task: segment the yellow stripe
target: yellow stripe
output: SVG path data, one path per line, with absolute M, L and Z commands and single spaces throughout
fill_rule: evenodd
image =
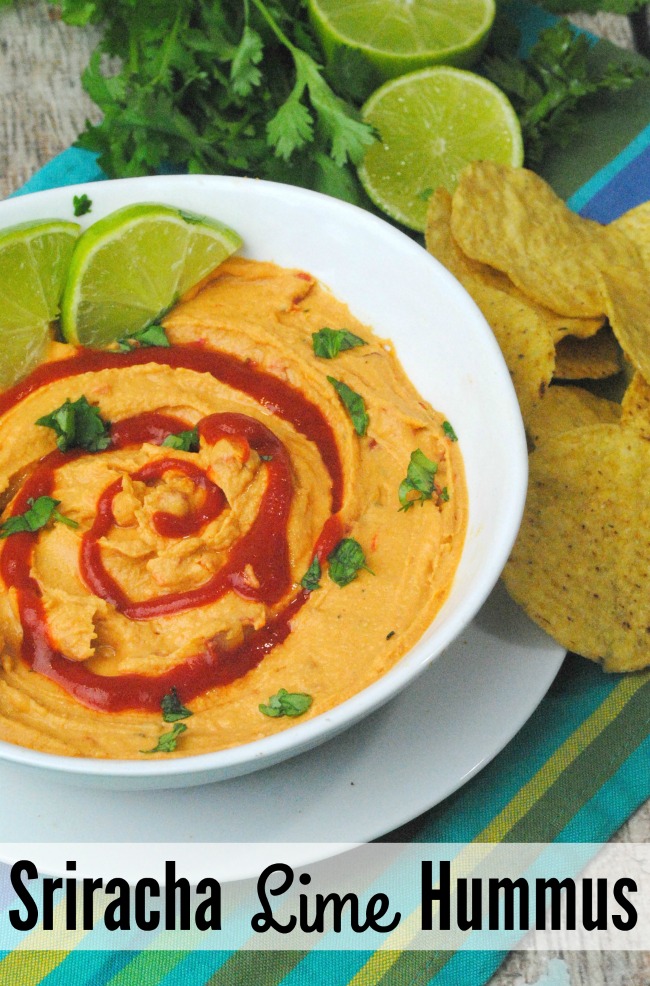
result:
M 501 842 L 507 834 L 526 814 L 530 809 L 552 786 L 569 764 L 575 760 L 621 711 L 639 689 L 647 683 L 649 675 L 645 674 L 623 678 L 596 710 L 574 731 L 482 832 L 477 835 L 473 841 L 491 843 Z M 398 932 L 404 930 L 398 927 L 349 982 L 348 986 L 375 986 L 398 960 L 404 949 L 396 946 L 399 940 Z M 410 927 L 419 929 L 419 909 L 417 907 L 409 919 Z
M 51 951 L 27 952 L 18 950 L 12 952 L 0 962 L 0 986 L 35 986 L 63 961 L 69 953 L 68 951 Z

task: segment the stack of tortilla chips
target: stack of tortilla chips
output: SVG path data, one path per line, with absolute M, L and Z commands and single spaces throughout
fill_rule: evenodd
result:
M 508 591 L 530 616 L 566 648 L 601 663 L 607 671 L 633 671 L 650 665 L 650 203 L 644 203 L 607 226 L 577 216 L 533 171 L 477 161 L 466 168 L 453 195 L 439 188 L 431 198 L 426 231 L 426 248 L 453 273 L 475 300 L 498 340 L 516 389 L 531 448 L 529 489 L 521 530 L 503 576 Z M 621 402 L 600 396 L 598 382 L 613 378 L 626 382 Z

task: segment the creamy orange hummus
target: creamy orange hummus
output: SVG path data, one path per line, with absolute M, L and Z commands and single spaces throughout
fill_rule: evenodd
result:
M 192 755 L 248 743 L 327 711 L 378 679 L 416 642 L 447 596 L 461 552 L 466 524 L 467 498 L 459 447 L 443 420 L 413 389 L 388 343 L 378 338 L 309 274 L 235 258 L 222 265 L 196 295 L 180 303 L 164 321 L 171 348 L 104 355 L 53 343 L 46 364 L 0 398 L 0 504 L 3 522 L 15 513 L 26 488 L 51 460 L 49 494 L 60 502 L 58 510 L 78 526 L 54 522 L 35 532 L 0 540 L 0 739 L 61 755 L 119 758 Z M 100 452 L 57 453 L 54 432 L 36 421 L 83 394 L 110 424 L 115 440 Z M 191 714 L 173 752 L 149 754 L 165 731 L 158 700 L 139 701 L 137 682 L 172 684 Z M 416 448 L 437 464 L 435 497 L 400 511 L 399 489 Z M 159 434 L 129 439 L 128 422 L 150 417 L 200 431 L 198 452 L 162 446 Z M 362 547 L 366 566 L 343 588 L 329 577 L 327 553 L 339 539 L 352 538 Z M 324 327 L 349 330 L 366 343 L 327 359 L 315 355 L 311 335 Z M 312 696 L 312 705 L 301 718 L 267 717 L 258 708 L 281 689 Z M 367 429 L 360 435 L 329 376 L 346 385 L 366 403 Z M 270 522 L 272 483 L 281 490 L 286 536 Z M 320 586 L 309 592 L 300 585 L 321 544 Z M 208 496 L 222 499 L 201 524 L 196 522 Z M 214 354 L 226 354 L 228 373 L 212 373 Z M 209 648 L 204 678 L 188 673 Z M 291 393 L 311 411 L 285 411 Z M 42 627 L 35 632 L 28 599 L 39 610 Z M 101 682 L 108 682 L 111 699 L 101 699 Z M 231 424 L 248 420 L 244 433 Z M 206 598 L 205 586 L 222 586 Z M 320 445 L 316 433 L 331 436 Z

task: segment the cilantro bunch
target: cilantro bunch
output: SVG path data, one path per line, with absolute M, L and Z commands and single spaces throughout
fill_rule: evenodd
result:
M 518 55 L 519 37 L 507 18 L 498 16 L 487 52 L 481 63 L 481 71 L 509 97 L 521 124 L 527 166 L 536 169 L 541 163 L 547 150 L 553 147 L 565 147 L 580 136 L 581 122 L 577 112 L 589 97 L 597 97 L 599 93 L 623 91 L 648 74 L 647 67 L 640 63 L 597 65 L 591 57 L 591 43 L 586 35 L 574 32 L 566 19 L 558 20 L 555 25 L 542 32 L 526 57 Z M 575 10 L 578 5 L 558 0 L 544 0 L 546 8 Z M 630 9 L 632 5 L 628 0 L 619 0 L 618 6 Z M 616 8 L 616 0 L 611 1 L 608 9 Z
M 109 176 L 136 176 L 165 171 L 251 175 L 314 188 L 358 202 L 361 195 L 353 167 L 373 138 L 370 128 L 360 121 L 356 108 L 335 94 L 321 72 L 318 53 L 300 0 L 87 0 L 61 0 L 61 16 L 70 25 L 100 24 L 103 34 L 82 79 L 85 89 L 104 114 L 98 125 L 88 124 L 77 144 L 98 153 L 100 165 Z

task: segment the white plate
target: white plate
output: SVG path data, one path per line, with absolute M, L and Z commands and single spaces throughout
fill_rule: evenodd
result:
M 265 767 L 308 749 L 350 727 L 406 687 L 452 642 L 479 610 L 498 578 L 515 539 L 525 499 L 527 466 L 525 435 L 511 379 L 495 338 L 474 302 L 450 273 L 414 241 L 376 216 L 343 202 L 299 188 L 256 180 L 214 176 L 159 176 L 56 189 L 0 202 L 0 225 L 53 216 L 71 219 L 73 195 L 85 192 L 92 198 L 92 212 L 81 220 L 85 226 L 120 206 L 152 200 L 215 216 L 237 230 L 243 237 L 245 254 L 310 271 L 344 300 L 359 319 L 393 341 L 405 370 L 422 395 L 451 421 L 461 441 L 470 505 L 467 536 L 449 597 L 419 641 L 387 674 L 361 692 L 327 712 L 257 742 L 196 757 L 135 761 L 104 760 L 49 755 L 0 742 L 0 758 L 42 770 L 43 779 L 53 772 L 85 778 L 88 784 L 139 790 L 206 783 Z
M 470 626 L 418 680 L 389 703 L 347 732 L 307 753 L 250 775 L 181 791 L 123 792 L 70 787 L 59 778 L 48 779 L 13 765 L 0 763 L 0 781 L 4 804 L 12 807 L 0 815 L 0 843 L 138 843 L 215 843 L 210 861 L 232 880 L 259 875 L 264 862 L 244 844 L 238 853 L 230 843 L 284 843 L 283 858 L 295 865 L 310 863 L 323 854 L 322 844 L 366 842 L 379 837 L 421 814 L 467 782 L 502 749 L 531 715 L 549 688 L 564 658 L 564 652 L 517 608 L 499 584 Z M 41 871 L 59 872 L 60 862 L 55 846 L 40 846 L 38 860 Z M 314 842 L 314 859 L 303 843 Z M 202 859 L 195 861 L 200 876 Z

